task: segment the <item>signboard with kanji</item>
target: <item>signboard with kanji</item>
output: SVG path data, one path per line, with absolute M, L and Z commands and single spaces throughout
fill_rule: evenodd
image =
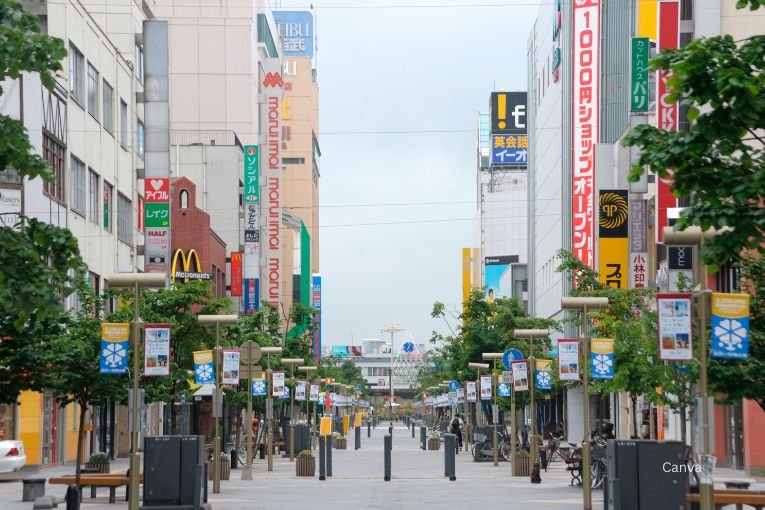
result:
M 526 165 L 528 161 L 528 135 L 503 134 L 501 135 L 492 135 L 491 165 Z

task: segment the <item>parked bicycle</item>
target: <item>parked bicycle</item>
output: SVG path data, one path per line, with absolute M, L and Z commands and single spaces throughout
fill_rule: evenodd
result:
M 476 440 L 471 447 L 471 453 L 477 462 L 492 460 L 494 455 L 493 442 L 493 434 L 487 435 L 475 432 L 474 437 Z M 511 461 L 511 447 L 508 430 L 504 427 L 498 430 L 498 453 L 500 458 L 506 461 Z

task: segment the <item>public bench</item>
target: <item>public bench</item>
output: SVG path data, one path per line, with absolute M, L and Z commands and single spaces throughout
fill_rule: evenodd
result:
M 572 478 L 570 482 L 570 485 L 582 486 L 582 460 L 580 456 L 572 456 L 565 459 L 567 465 L 566 470 L 570 472 Z
M 118 487 L 125 486 L 126 490 L 125 500 L 127 501 L 129 496 L 129 491 L 128 487 L 129 481 L 129 477 L 125 474 L 120 474 L 108 473 L 106 474 L 85 474 L 80 476 L 80 487 L 91 487 L 91 498 L 96 498 L 98 487 L 108 487 L 110 491 L 109 499 L 109 503 L 116 503 L 116 491 Z M 48 483 L 67 485 L 75 484 L 76 477 L 73 475 L 67 475 L 48 479 Z M 142 473 L 139 482 L 143 481 L 143 475 Z
M 714 505 L 717 510 L 721 510 L 727 505 L 736 505 L 737 510 L 741 510 L 745 504 L 758 510 L 765 508 L 765 491 L 735 490 L 714 490 Z M 687 494 L 686 501 L 693 503 L 700 503 L 701 499 L 700 494 Z

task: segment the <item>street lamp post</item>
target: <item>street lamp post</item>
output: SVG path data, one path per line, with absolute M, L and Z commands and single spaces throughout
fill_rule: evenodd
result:
M 477 427 L 479 414 L 478 411 L 478 402 L 480 399 L 480 373 L 482 369 L 488 369 L 490 365 L 487 363 L 468 363 L 468 368 L 476 370 L 477 374 L 476 381 L 477 394 L 476 395 L 476 402 L 474 405 L 475 418 L 473 423 L 473 427 L 471 427 L 471 440 L 472 438 L 472 432 L 474 431 L 474 427 Z M 466 395 L 466 404 L 467 402 L 467 393 Z
M 483 360 L 493 360 L 494 364 L 492 376 L 493 396 L 492 423 L 493 427 L 493 460 L 494 466 L 498 466 L 498 436 L 497 423 L 499 414 L 497 404 L 497 376 L 496 371 L 498 361 L 503 358 L 503 353 L 482 353 Z M 514 459 L 516 430 L 515 409 L 515 394 L 512 390 L 511 397 L 511 458 Z
M 198 321 L 200 325 L 215 325 L 215 334 L 216 338 L 214 364 L 215 386 L 213 390 L 213 416 L 215 424 L 214 430 L 213 449 L 213 493 L 220 493 L 221 463 L 222 421 L 222 392 L 221 388 L 222 372 L 222 355 L 220 343 L 220 335 L 219 327 L 221 324 L 228 325 L 237 323 L 238 319 L 238 315 L 198 315 Z
M 394 396 L 393 375 L 394 353 L 394 334 L 403 331 L 403 328 L 397 325 L 388 325 L 380 331 L 390 333 L 390 366 L 389 370 L 390 392 L 389 396 L 390 400 L 390 432 L 392 436 L 393 424 L 393 406 Z
M 582 460 L 583 506 L 585 510 L 592 510 L 591 483 L 592 474 L 590 469 L 591 459 L 590 420 L 589 411 L 589 379 L 588 368 L 590 361 L 590 346 L 589 342 L 590 330 L 587 316 L 588 310 L 607 308 L 609 302 L 607 297 L 562 297 L 561 302 L 562 309 L 571 309 L 582 310 L 582 341 L 583 345 L 582 354 L 583 361 L 582 365 L 583 383 L 583 420 L 584 436 L 582 444 Z
M 266 379 L 267 385 L 266 416 L 266 437 L 267 459 L 267 471 L 273 471 L 272 422 L 273 415 L 272 384 L 271 356 L 281 354 L 283 347 L 262 347 L 261 352 L 267 356 L 267 375 Z
M 133 347 L 133 382 L 132 386 L 133 398 L 133 405 L 130 418 L 132 427 L 131 434 L 131 443 L 129 489 L 129 510 L 138 510 L 140 471 L 139 434 L 139 415 L 140 411 L 139 394 L 139 372 L 140 330 L 143 324 L 140 315 L 140 288 L 165 288 L 167 281 L 167 273 L 117 273 L 109 275 L 108 281 L 110 288 L 119 289 L 133 288 L 134 292 L 134 314 L 132 327 Z
M 294 388 L 290 393 L 291 400 L 290 405 L 290 448 L 289 452 L 290 456 L 290 462 L 294 461 L 294 399 Z M 295 366 L 303 364 L 305 360 L 298 358 L 284 358 L 281 360 L 282 364 L 290 365 L 291 371 L 291 380 L 294 385 L 294 374 Z
M 313 428 L 311 424 L 310 417 L 309 407 L 310 403 L 310 389 L 311 381 L 309 380 L 311 373 L 312 373 L 319 369 L 315 366 L 298 366 L 297 370 L 306 374 L 306 393 L 305 397 L 306 405 L 306 422 L 309 428 L 309 449 L 313 448 L 312 447 L 313 439 Z
M 536 362 L 533 349 L 533 340 L 536 338 L 545 338 L 549 337 L 549 331 L 545 329 L 516 329 L 514 333 L 516 338 L 528 338 L 529 342 L 528 372 L 529 376 L 530 389 L 531 433 L 530 451 L 533 464 L 531 475 L 531 483 L 541 483 L 538 448 L 538 444 L 536 434 L 537 422 L 536 424 L 535 380 Z
M 699 316 L 700 320 L 698 356 L 699 366 L 699 396 L 701 403 L 701 425 L 702 433 L 700 454 L 709 455 L 712 451 L 711 438 L 709 432 L 710 417 L 708 403 L 708 378 L 707 374 L 708 352 L 706 332 L 707 312 L 707 296 L 704 271 L 699 263 L 700 272 L 699 285 L 700 307 Z M 711 229 L 703 231 L 697 226 L 692 226 L 682 231 L 676 231 L 671 227 L 663 227 L 663 244 L 670 246 L 695 245 L 700 251 L 706 240 L 710 240 L 717 235 L 718 231 Z M 700 501 L 700 510 L 712 510 L 714 506 L 714 488 L 708 477 L 702 476 L 699 483 Z M 700 255 L 697 261 L 701 261 Z

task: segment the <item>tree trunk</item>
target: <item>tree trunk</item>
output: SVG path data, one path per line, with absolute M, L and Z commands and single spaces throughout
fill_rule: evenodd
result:
M 632 437 L 637 439 L 638 435 L 638 431 L 637 408 L 637 395 L 633 394 L 630 394 L 631 403 L 632 411 L 632 420 L 633 430 Z
M 681 430 L 681 439 L 683 443 L 687 445 L 687 432 L 686 428 L 687 420 L 687 416 L 685 400 L 685 396 L 681 397 L 680 407 L 679 412 L 680 410 Z
M 80 406 L 79 423 L 77 443 L 75 476 L 75 484 L 77 488 L 77 492 L 78 496 L 77 501 L 77 508 L 80 509 L 81 479 L 81 465 L 83 461 L 83 446 L 85 433 L 84 429 L 85 423 L 85 414 L 87 407 L 87 403 L 78 402 L 77 404 Z

